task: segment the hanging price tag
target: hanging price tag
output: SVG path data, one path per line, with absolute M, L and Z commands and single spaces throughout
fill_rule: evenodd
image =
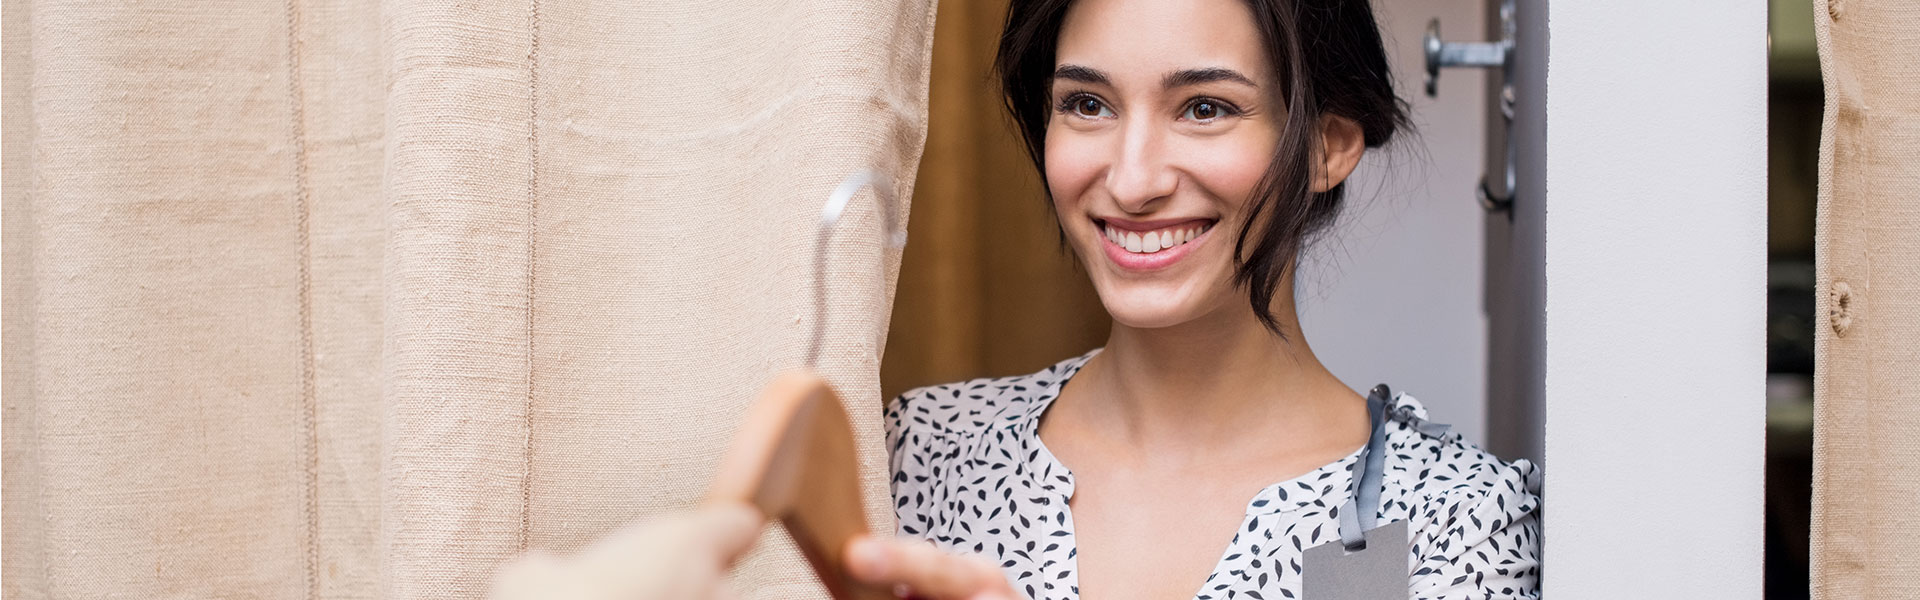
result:
M 1406 600 L 1408 596 L 1408 566 L 1409 546 L 1406 521 L 1395 521 L 1364 532 L 1364 548 L 1351 552 L 1338 540 L 1306 549 L 1303 554 L 1303 600 Z

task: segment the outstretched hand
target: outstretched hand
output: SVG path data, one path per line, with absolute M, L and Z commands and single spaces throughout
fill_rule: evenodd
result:
M 561 557 L 538 551 L 531 552 L 500 571 L 490 597 L 494 600 L 713 600 L 734 597 L 724 580 L 731 564 L 748 550 L 758 538 L 765 521 L 758 510 L 743 504 L 719 504 L 664 516 L 618 531 L 573 556 Z
M 898 597 L 930 600 L 1019 600 L 1022 596 L 1017 595 L 1000 569 L 978 556 L 947 553 L 923 542 L 862 536 L 849 542 L 846 557 L 848 574 L 865 583 L 894 590 Z
M 568 558 L 535 550 L 502 569 L 494 584 L 491 600 L 717 600 L 735 597 L 724 581 L 731 565 L 754 545 L 765 522 L 759 511 L 744 504 L 719 504 L 662 516 L 617 532 Z M 847 573 L 865 583 L 894 591 L 899 597 L 926 600 L 1021 600 L 998 568 L 980 557 L 948 553 L 923 542 L 865 536 L 850 540 L 845 556 Z

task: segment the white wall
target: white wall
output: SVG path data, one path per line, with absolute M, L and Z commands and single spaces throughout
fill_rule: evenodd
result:
M 1552 2 L 1547 76 L 1545 293 L 1546 563 L 1543 593 L 1550 598 L 1760 598 L 1762 590 L 1766 165 L 1766 3 L 1749 0 Z
M 1327 240 L 1306 255 L 1299 293 L 1304 330 L 1317 355 L 1342 381 L 1362 392 L 1381 382 L 1421 399 L 1436 421 L 1450 423 L 1470 440 L 1484 441 L 1487 323 L 1482 309 L 1484 216 L 1472 193 L 1483 171 L 1485 76 L 1480 70 L 1452 69 L 1442 74 L 1439 97 L 1425 97 L 1422 37 L 1429 19 L 1440 18 L 1444 37 L 1453 40 L 1485 40 L 1483 0 L 1374 2 L 1389 48 L 1399 94 L 1412 105 L 1415 130 L 1387 152 L 1371 152 L 1355 174 L 1348 193 L 1348 212 Z

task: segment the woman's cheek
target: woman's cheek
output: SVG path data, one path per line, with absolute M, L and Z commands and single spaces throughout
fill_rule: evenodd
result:
M 1276 147 L 1270 134 L 1261 136 L 1251 136 L 1247 139 L 1240 140 L 1240 147 L 1233 152 L 1236 160 L 1226 163 L 1228 171 L 1222 175 L 1229 180 L 1242 197 L 1248 196 L 1264 177 L 1270 167 Z
M 1090 185 L 1090 173 L 1095 170 L 1084 152 L 1076 151 L 1074 141 L 1060 140 L 1061 136 L 1049 136 L 1046 149 L 1046 181 L 1050 192 L 1058 202 L 1063 203 L 1063 208 L 1077 205 Z
M 1255 135 L 1231 135 L 1225 137 L 1208 140 L 1185 149 L 1184 155 L 1188 160 L 1183 170 L 1193 175 L 1195 181 L 1215 195 L 1233 205 L 1235 210 L 1245 205 L 1268 170 L 1276 144 Z

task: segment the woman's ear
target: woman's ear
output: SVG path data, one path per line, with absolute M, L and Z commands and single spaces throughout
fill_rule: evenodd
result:
M 1321 159 L 1312 188 L 1313 193 L 1323 193 L 1340 184 L 1352 173 L 1365 150 L 1364 133 L 1356 121 L 1343 117 L 1329 114 L 1322 116 L 1320 125 Z

